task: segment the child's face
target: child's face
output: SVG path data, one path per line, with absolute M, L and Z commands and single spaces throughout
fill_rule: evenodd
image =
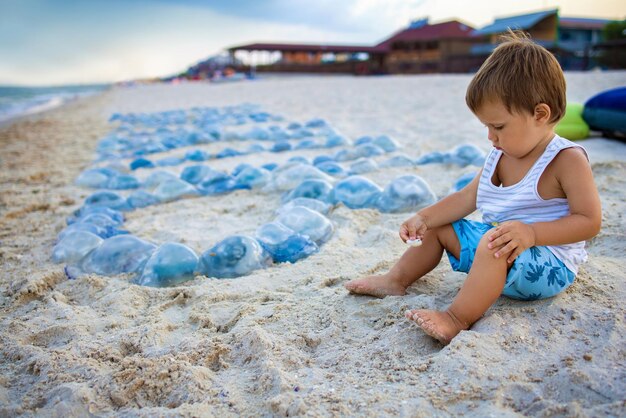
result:
M 545 115 L 514 112 L 511 114 L 500 100 L 491 100 L 485 102 L 476 112 L 476 117 L 488 128 L 488 138 L 496 149 L 502 150 L 504 154 L 516 158 L 522 158 L 530 153 L 539 143 L 551 139 L 553 135 L 552 128 L 547 122 Z

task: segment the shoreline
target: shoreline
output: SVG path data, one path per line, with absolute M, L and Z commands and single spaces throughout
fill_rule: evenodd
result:
M 342 79 L 330 77 L 245 82 L 219 85 L 150 85 L 110 90 L 0 127 L 0 261 L 0 313 L 0 415 L 236 415 L 370 416 L 423 414 L 429 416 L 496 415 L 623 416 L 625 323 L 623 241 L 626 183 L 625 143 L 599 138 L 588 140 L 604 211 L 602 232 L 587 245 L 590 258 L 571 287 L 556 299 L 523 303 L 501 298 L 477 324 L 443 348 L 403 319 L 405 309 L 442 307 L 451 301 L 465 275 L 451 271 L 447 260 L 409 289 L 408 296 L 379 299 L 348 295 L 341 284 L 350 279 L 387 270 L 406 247 L 397 239 L 397 227 L 408 215 L 336 207 L 330 216 L 337 232 L 318 254 L 293 264 L 282 264 L 233 280 L 198 278 L 173 288 L 147 288 L 130 284 L 125 276 L 107 277 L 94 275 L 70 281 L 49 258 L 56 235 L 65 225 L 65 219 L 93 190 L 79 188 L 73 183 L 77 175 L 94 162 L 96 142 L 111 130 L 107 120 L 113 112 L 151 112 L 198 106 L 225 106 L 247 102 L 300 122 L 320 116 L 352 140 L 362 135 L 389 134 L 410 157 L 435 150 L 444 151 L 464 142 L 487 148 L 482 127 L 464 107 L 464 88 L 471 75 Z M 172 202 L 128 213 L 127 227 L 135 234 L 151 241 L 184 240 L 206 247 L 223 233 L 252 230 L 270 216 L 280 196 L 238 191 L 224 198 L 208 197 Z M 423 177 L 441 198 L 456 177 L 477 168 L 434 165 L 392 168 L 370 174 L 379 185 L 407 171 Z M 572 100 L 621 81 L 626 72 L 607 77 L 567 74 Z M 297 154 L 312 158 L 322 150 L 305 150 L 276 154 L 265 153 L 207 162 L 218 169 L 231 169 L 240 163 L 282 162 Z
M 70 86 L 46 87 L 0 86 L 0 89 L 7 89 L 24 90 L 32 94 L 38 90 L 42 92 L 37 95 L 27 98 L 22 97 L 16 98 L 13 102 L 14 105 L 19 103 L 23 109 L 18 113 L 13 114 L 9 116 L 5 114 L 0 114 L 0 128 L 5 127 L 13 122 L 17 122 L 23 119 L 57 109 L 74 102 L 104 93 L 109 90 L 116 88 L 113 84 L 102 87 L 89 85 L 81 86 L 68 85 Z M 95 91 L 89 90 L 72 92 L 71 89 L 81 88 L 90 89 L 96 88 L 100 90 Z M 38 102 L 45 97 L 46 102 L 40 103 Z M 11 96 L 3 96 L 6 101 Z M 56 92 L 47 92 L 47 90 L 56 90 Z

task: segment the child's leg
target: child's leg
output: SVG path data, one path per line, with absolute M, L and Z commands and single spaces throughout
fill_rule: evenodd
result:
M 505 257 L 495 258 L 491 249 L 487 249 L 488 239 L 486 234 L 481 240 L 478 246 L 471 269 L 465 282 L 449 308 L 445 311 L 415 310 L 406 312 L 407 318 L 414 320 L 426 333 L 446 344 L 462 330 L 467 329 L 482 316 L 501 294 L 506 280 L 508 264 Z
M 389 295 L 404 295 L 408 287 L 417 280 L 435 268 L 441 260 L 444 248 L 458 258 L 460 251 L 460 244 L 452 225 L 445 225 L 426 232 L 422 240 L 422 245 L 418 247 L 409 247 L 398 261 L 386 274 L 369 276 L 347 282 L 344 286 L 353 293 L 364 294 L 382 297 Z

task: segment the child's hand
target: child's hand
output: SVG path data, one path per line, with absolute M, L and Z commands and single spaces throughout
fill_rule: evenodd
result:
M 497 258 L 508 255 L 507 263 L 512 263 L 518 255 L 527 249 L 535 245 L 535 234 L 532 226 L 518 221 L 509 221 L 499 224 L 490 234 L 488 248 L 494 250 L 494 256 Z
M 419 214 L 417 214 L 405 221 L 401 226 L 399 232 L 400 238 L 405 242 L 408 240 L 422 239 L 427 229 L 427 225 L 425 223 L 423 217 Z

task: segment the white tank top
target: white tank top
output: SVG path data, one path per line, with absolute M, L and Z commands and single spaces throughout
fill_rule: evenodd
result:
M 491 180 L 502 152 L 494 148 L 487 157 L 484 165 L 477 192 L 477 208 L 483 213 L 483 222 L 490 224 L 513 220 L 517 220 L 529 224 L 540 222 L 550 222 L 570 214 L 568 202 L 566 198 L 556 198 L 545 200 L 538 194 L 538 183 L 541 176 L 547 166 L 562 149 L 577 147 L 586 152 L 581 146 L 559 136 L 555 135 L 542 154 L 520 182 L 510 186 L 495 186 Z M 546 246 L 557 258 L 561 260 L 570 271 L 577 275 L 579 265 L 587 260 L 587 254 L 584 248 L 586 243 L 583 241 L 570 244 L 551 246 Z

